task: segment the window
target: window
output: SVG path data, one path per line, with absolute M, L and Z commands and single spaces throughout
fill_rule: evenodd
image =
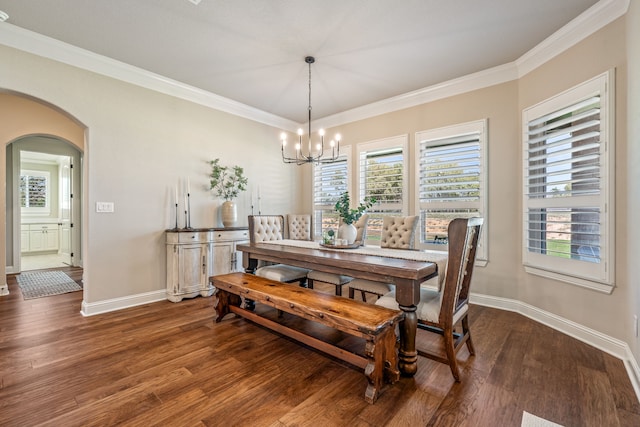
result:
M 613 104 L 610 98 L 613 92 L 609 87 L 609 74 L 604 74 L 528 109 L 523 111 L 524 199 L 523 255 L 526 271 L 609 292 L 613 283 L 613 197 L 614 193 L 613 160 L 612 115 L 609 110 Z
M 408 171 L 404 163 L 407 156 L 407 135 L 359 144 L 357 148 L 359 168 L 358 175 L 358 192 L 359 200 L 352 198 L 352 202 L 357 205 L 360 200 L 373 197 L 378 201 L 372 208 L 368 210 L 369 216 L 367 231 L 367 241 L 372 244 L 379 243 L 382 227 L 382 216 L 387 215 L 405 215 L 408 210 L 408 201 L 406 195 L 408 184 Z
M 47 214 L 50 212 L 49 194 L 50 190 L 50 175 L 48 172 L 23 170 L 20 175 L 19 190 L 20 205 L 24 213 Z
M 348 191 L 349 185 L 349 170 L 348 165 L 349 151 L 341 155 L 337 161 L 332 163 L 322 163 L 314 165 L 313 194 L 314 228 L 315 237 L 320 238 L 324 232 L 330 229 L 337 230 L 339 223 L 339 217 L 335 209 L 335 204 L 342 193 Z
M 487 217 L 487 211 L 487 165 L 487 127 L 486 120 L 472 122 L 416 133 L 416 166 L 418 185 L 416 205 L 420 214 L 420 245 L 425 248 L 440 250 L 447 250 L 447 231 L 449 222 L 458 217 Z M 478 246 L 477 260 L 486 260 L 487 231 L 483 230 Z

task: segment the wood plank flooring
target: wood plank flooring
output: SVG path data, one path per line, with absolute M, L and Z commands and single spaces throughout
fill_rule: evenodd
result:
M 362 397 L 367 383 L 361 371 L 230 314 L 219 324 L 213 323 L 215 298 L 195 298 L 176 303 L 166 301 L 90 317 L 80 315 L 82 292 L 24 301 L 14 276 L 7 276 L 11 295 L 0 298 L 0 426 L 153 426 L 493 426 L 520 426 L 523 410 L 565 426 L 640 426 L 640 406 L 620 360 L 517 314 L 473 305 L 469 317 L 477 356 L 471 358 L 465 349 L 460 352 L 462 383 L 455 383 L 447 366 L 419 357 L 417 375 L 387 387 L 374 405 L 367 404 Z M 294 317 L 284 319 L 327 339 L 353 348 L 359 344 L 319 325 L 304 325 Z M 79 281 L 81 269 L 61 269 Z M 419 331 L 419 344 L 426 345 L 425 333 Z

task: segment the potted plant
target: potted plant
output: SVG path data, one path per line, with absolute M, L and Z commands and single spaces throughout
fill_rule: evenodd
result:
M 339 215 L 342 221 L 342 225 L 338 228 L 338 237 L 342 239 L 346 239 L 348 244 L 353 244 L 357 235 L 357 230 L 354 224 L 365 212 L 368 208 L 372 207 L 376 200 L 375 198 L 365 198 L 363 202 L 355 209 L 351 208 L 350 203 L 349 192 L 343 192 L 335 205 L 335 208 Z
M 221 166 L 218 159 L 208 161 L 211 167 L 210 180 L 210 188 L 216 196 L 223 198 L 225 201 L 222 205 L 222 222 L 225 227 L 231 227 L 235 225 L 237 221 L 237 207 L 233 200 L 238 196 L 240 192 L 246 190 L 248 180 L 244 175 L 244 171 L 242 167 L 236 166 L 231 167 L 225 166 Z

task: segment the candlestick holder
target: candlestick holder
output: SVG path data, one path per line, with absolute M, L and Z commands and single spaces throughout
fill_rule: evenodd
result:
M 187 205 L 185 208 L 185 229 L 190 230 L 192 229 L 190 219 L 190 193 L 187 193 Z
M 175 206 L 175 226 L 173 229 L 173 231 L 175 231 L 179 230 L 178 223 L 178 204 L 176 201 Z

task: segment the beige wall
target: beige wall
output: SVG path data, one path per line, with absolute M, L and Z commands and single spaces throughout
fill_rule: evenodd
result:
M 627 235 L 627 175 L 626 100 L 627 82 L 625 32 L 625 19 L 619 19 L 552 60 L 518 80 L 440 100 L 408 109 L 348 124 L 328 130 L 330 134 L 338 130 L 352 144 L 402 134 L 409 134 L 412 151 L 416 132 L 469 121 L 487 118 L 489 126 L 488 180 L 489 212 L 485 231 L 489 233 L 489 261 L 486 267 L 477 268 L 474 274 L 474 292 L 495 297 L 514 299 L 627 342 L 630 338 L 630 297 L 635 291 L 631 290 L 626 269 L 629 260 L 626 255 Z M 522 190 L 521 115 L 523 109 L 610 69 L 616 68 L 617 197 L 616 234 L 617 243 L 616 286 L 614 293 L 610 295 L 525 273 L 522 263 Z M 416 189 L 415 181 L 411 183 L 412 192 Z
M 84 151 L 84 224 L 83 247 L 85 274 L 84 303 L 94 303 L 165 289 L 165 254 L 163 230 L 174 226 L 172 202 L 175 185 L 189 177 L 191 184 L 191 226 L 196 227 L 220 226 L 216 209 L 222 202 L 213 198 L 208 189 L 209 160 L 220 157 L 223 164 L 244 166 L 251 190 L 260 185 L 263 213 L 284 213 L 304 210 L 297 196 L 302 192 L 300 185 L 300 169 L 281 163 L 278 136 L 281 131 L 265 125 L 9 48 L 0 45 L 0 63 L 12 65 L 0 67 L 0 90 L 27 95 L 43 101 L 76 118 L 87 129 Z M 13 111 L 21 101 L 4 96 L 5 103 L 0 102 L 3 125 L 0 130 L 0 142 L 9 143 L 19 135 L 34 133 L 32 120 Z M 250 203 L 249 191 L 237 198 L 240 223 L 245 225 Z M 95 204 L 99 201 L 114 202 L 115 213 L 95 213 Z M 45 132 L 72 140 L 80 136 L 68 137 L 61 120 L 52 120 L 62 128 Z M 5 152 L 0 150 L 1 175 L 4 181 Z M 4 206 L 4 184 L 0 196 Z M 4 220 L 4 207 L 0 216 Z
M 349 124 L 330 130 L 330 134 L 338 131 L 352 144 L 404 134 L 408 134 L 410 158 L 414 156 L 415 132 L 488 118 L 489 134 L 488 154 L 489 174 L 489 216 L 485 230 L 489 238 L 489 264 L 474 276 L 474 289 L 478 292 L 510 298 L 518 298 L 518 289 L 514 282 L 519 270 L 520 261 L 517 230 L 518 221 L 517 206 L 520 189 L 516 178 L 520 172 L 518 165 L 519 157 L 517 99 L 517 82 L 510 82 L 400 111 Z M 410 186 L 412 193 L 416 188 L 414 166 L 411 160 L 410 165 Z M 414 196 L 410 193 L 410 211 L 415 213 Z
M 640 315 L 640 264 L 637 259 L 640 252 L 640 223 L 637 218 L 640 211 L 640 79 L 637 78 L 640 74 L 640 2 L 632 1 L 626 16 L 627 30 L 626 38 L 627 42 L 627 73 L 628 79 L 627 94 L 628 104 L 626 125 L 627 129 L 626 171 L 625 188 L 627 223 L 627 227 L 620 232 L 627 236 L 626 259 L 626 281 L 629 288 L 629 296 L 622 311 L 628 316 L 622 322 L 632 322 L 632 316 L 636 314 Z M 625 341 L 629 344 L 636 360 L 640 360 L 640 340 L 633 333 L 630 327 Z
M 626 250 L 627 232 L 627 217 L 626 210 L 627 200 L 626 163 L 627 149 L 626 126 L 626 107 L 627 77 L 625 19 L 621 18 L 562 54 L 520 79 L 519 110 L 528 107 L 610 69 L 615 69 L 616 101 L 615 109 L 616 121 L 615 127 L 616 171 L 616 263 L 615 267 L 616 287 L 612 294 L 608 295 L 528 274 L 521 274 L 518 283 L 522 301 L 606 334 L 626 341 L 629 336 L 631 316 L 625 307 L 631 293 L 625 266 L 628 262 Z

